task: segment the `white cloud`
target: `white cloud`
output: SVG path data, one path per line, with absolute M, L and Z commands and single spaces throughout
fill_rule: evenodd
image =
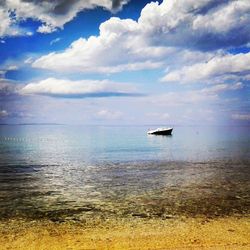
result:
M 218 96 L 216 93 L 212 93 L 206 94 L 208 93 L 202 93 L 201 91 L 193 90 L 192 91 L 176 92 L 169 92 L 165 94 L 154 96 L 151 100 L 152 103 L 156 105 L 163 106 L 180 106 L 194 104 L 199 104 L 205 102 L 214 102 L 218 100 Z
M 152 113 L 148 113 L 147 116 L 150 117 L 155 120 L 155 119 L 162 120 L 169 120 L 171 116 L 169 113 L 162 113 L 154 112 Z
M 91 110 L 91 117 L 102 119 L 118 119 L 130 109 L 137 119 L 144 115 L 146 106 L 147 112 L 156 119 L 160 113 L 162 120 L 174 119 L 176 111 L 180 118 L 186 108 L 190 108 L 194 113 L 186 113 L 187 117 L 195 117 L 199 107 L 201 113 L 197 119 L 213 116 L 209 112 L 205 113 L 203 108 L 218 107 L 222 104 L 227 105 L 223 92 L 243 89 L 240 93 L 245 98 L 247 94 L 247 83 L 250 79 L 250 53 L 242 54 L 229 54 L 228 49 L 249 45 L 250 37 L 249 1 L 209 0 L 200 1 L 194 0 L 165 0 L 161 4 L 152 2 L 143 9 L 140 17 L 137 21 L 129 19 L 112 18 L 101 24 L 99 35 L 78 39 L 63 51 L 51 53 L 37 59 L 29 58 L 24 63 L 31 63 L 33 67 L 56 71 L 60 73 L 84 72 L 113 73 L 127 71 L 162 68 L 166 69 L 163 81 L 188 83 L 195 82 L 205 83 L 202 87 L 198 85 L 192 86 L 175 86 L 177 92 L 167 92 L 171 85 L 159 86 L 159 90 L 154 89 L 154 93 L 162 91 L 162 93 L 140 98 L 129 99 L 129 107 L 122 108 L 124 104 L 124 99 L 118 102 L 116 98 L 109 102 L 108 98 L 93 100 L 99 103 L 98 109 Z M 0 86 L 0 92 L 4 95 L 15 92 L 25 95 L 40 95 L 75 98 L 86 97 L 101 97 L 133 94 L 136 90 L 129 84 L 110 82 L 112 81 L 77 80 L 77 81 L 50 78 L 43 80 L 29 83 L 20 90 L 10 84 Z M 78 8 L 80 3 L 76 0 L 74 4 L 68 5 L 69 1 L 24 1 L 16 0 L 14 9 L 17 14 L 16 19 L 6 23 L 0 24 L 0 34 L 11 35 L 10 31 L 19 33 L 18 21 L 29 17 L 41 22 L 38 32 L 48 33 L 63 27 L 65 23 L 73 19 L 83 7 Z M 90 4 L 88 8 L 100 6 L 113 11 L 110 0 L 90 1 L 80 4 Z M 233 115 L 235 119 L 246 119 L 245 112 Z M 23 99 L 44 100 L 45 97 L 24 96 Z M 239 103 L 241 96 L 235 97 L 235 105 Z M 71 102 L 88 102 L 82 98 Z M 113 109 L 113 107 L 126 112 L 122 113 Z M 11 18 L 3 12 L 3 18 Z M 51 98 L 45 98 L 56 102 L 60 102 Z M 62 103 L 71 101 L 62 99 Z M 232 96 L 239 94 L 237 90 Z M 233 108 L 229 104 L 228 110 Z M 62 2 L 67 4 L 61 7 Z M 56 39 L 50 43 L 56 43 Z M 119 107 L 113 104 L 119 103 Z M 169 114 L 165 111 L 171 110 Z M 227 115 L 233 113 L 228 111 Z M 3 106 L 2 108 L 11 111 Z M 147 88 L 150 93 L 150 87 Z
M 209 87 L 193 90 L 170 92 L 158 95 L 156 95 L 149 97 L 145 97 L 146 102 L 151 102 L 153 105 L 169 107 L 180 106 L 193 105 L 197 105 L 199 106 L 200 104 L 211 103 L 209 104 L 220 102 L 220 94 L 227 91 L 232 91 L 242 89 L 244 85 L 240 82 L 233 84 L 221 84 L 213 85 Z
M 13 81 L 7 79 L 1 78 L 0 79 L 0 96 L 5 96 L 15 94 L 17 94 L 19 90 L 22 86 L 21 84 L 18 84 Z
M 14 71 L 18 69 L 18 66 L 16 65 L 10 65 L 5 69 L 8 71 Z
M 74 81 L 61 79 L 49 78 L 48 79 L 42 80 L 38 82 L 30 83 L 23 87 L 20 91 L 21 94 L 26 94 L 45 95 L 63 97 L 87 97 L 91 96 L 96 97 L 110 96 L 129 95 L 133 95 L 135 92 L 135 88 L 128 84 L 111 82 L 107 80 L 86 80 Z
M 8 1 L 4 1 L 0 2 L 0 18 L 1 22 L 0 23 L 0 39 L 1 37 L 12 36 L 31 36 L 33 33 L 25 28 L 20 28 L 22 27 L 18 26 L 18 21 L 15 15 L 14 16 L 12 10 L 8 7 L 7 6 L 9 2 L 12 2 L 9 0 Z M 1 43 L 5 43 L 5 41 L 1 39 Z M 20 18 L 20 22 L 22 19 L 23 18 Z
M 232 117 L 234 120 L 243 120 L 250 121 L 250 114 L 233 114 Z
M 8 12 L 7 12 L 2 8 L 0 8 L 0 21 L 1 19 L 0 26 L 0 37 L 4 36 L 10 33 L 11 33 L 9 29 L 10 29 L 11 21 L 9 17 Z
M 26 64 L 30 64 L 34 61 L 33 57 L 28 57 L 28 58 L 24 60 L 25 65 Z
M 53 70 L 63 72 L 70 72 L 74 71 L 83 72 L 90 72 L 113 73 L 128 70 L 155 69 L 162 66 L 162 63 L 157 59 L 169 53 L 169 49 L 160 47 L 151 47 L 143 45 L 144 42 L 138 34 L 138 23 L 130 19 L 122 20 L 118 18 L 112 18 L 100 25 L 100 36 L 92 36 L 87 39 L 81 38 L 72 43 L 70 47 L 61 53 L 51 53 L 38 59 L 33 63 L 33 67 Z
M 198 119 L 200 122 L 201 123 L 205 121 L 206 122 L 213 122 L 215 121 L 215 117 L 216 115 L 214 111 L 203 107 L 203 108 L 196 107 L 191 109 L 190 108 L 186 110 L 182 116 L 183 120 L 186 121 L 193 123 L 196 123 Z
M 216 8 L 212 11 L 206 15 L 198 15 L 193 23 L 193 30 L 205 29 L 210 32 L 222 33 L 226 33 L 229 31 L 237 29 L 239 26 L 243 28 L 249 24 L 250 16 L 249 14 L 250 10 L 250 5 L 249 1 L 243 0 L 238 1 L 223 1 L 229 3 L 223 4 L 221 8 Z
M 146 38 L 150 38 L 153 44 L 163 44 L 166 46 L 189 47 L 195 49 L 208 50 L 222 48 L 235 45 L 242 45 L 248 43 L 250 38 L 250 29 L 249 25 L 250 19 L 250 1 L 242 0 L 235 1 L 225 0 L 206 0 L 202 1 L 192 0 L 164 0 L 161 5 L 157 2 L 153 2 L 147 5 L 142 11 L 139 23 L 144 32 Z
M 120 9 L 125 4 L 130 0 L 85 0 L 87 1 L 80 0 L 76 0 L 72 1 L 68 0 L 56 1 L 47 1 L 39 0 L 35 1 L 15 0 L 4 0 L 0 2 L 0 37 L 3 36 L 30 35 L 30 32 L 25 32 L 18 26 L 19 22 L 20 22 L 29 18 L 40 21 L 42 24 L 39 26 L 37 31 L 43 33 L 49 33 L 63 27 L 66 23 L 70 21 L 81 11 L 87 9 L 92 9 L 96 7 L 102 7 L 108 10 L 113 11 Z
M 102 110 L 101 109 L 98 113 L 97 111 L 96 117 L 98 118 L 110 120 L 116 120 L 121 118 L 122 116 L 122 112 L 118 111 L 113 111 L 105 109 Z
M 242 89 L 244 85 L 240 82 L 238 82 L 234 84 L 218 84 L 211 87 L 205 88 L 204 88 L 199 92 L 209 94 L 214 93 L 218 93 L 230 90 L 237 90 Z
M 50 45 L 52 45 L 59 42 L 61 39 L 60 37 L 53 39 L 50 43 Z
M 51 25 L 44 24 L 40 26 L 39 27 L 37 30 L 38 33 L 46 33 L 44 34 L 48 33 L 51 33 L 55 31 L 57 29 Z
M 9 115 L 7 111 L 5 110 L 0 110 L 0 118 L 3 117 L 5 117 Z
M 29 31 L 27 31 L 26 34 L 28 36 L 32 36 L 33 34 L 33 32 Z
M 166 0 L 161 3 L 155 2 L 146 5 L 142 10 L 140 18 L 136 21 L 129 19 L 111 18 L 100 25 L 100 34 L 97 36 L 92 36 L 86 39 L 81 38 L 72 43 L 70 47 L 61 52 L 48 54 L 39 58 L 33 63 L 33 67 L 62 72 L 91 72 L 112 73 L 130 70 L 152 69 L 162 67 L 163 64 L 170 65 L 171 69 L 180 62 L 188 62 L 188 57 L 192 59 L 197 58 L 199 63 L 201 59 L 210 60 L 211 58 L 211 53 L 201 53 L 207 50 L 217 50 L 233 46 L 235 42 L 239 45 L 243 45 L 248 43 L 250 39 L 250 26 L 245 24 L 250 22 L 250 17 L 247 11 L 250 7 L 250 3 L 240 0 L 233 4 L 225 0 L 219 2 L 215 0 L 198 1 L 194 0 L 179 1 L 173 0 Z M 229 21 L 225 30 L 207 29 L 200 25 L 201 19 L 213 16 L 213 22 L 219 22 L 223 11 L 234 21 Z M 237 58 L 230 55 L 221 55 L 217 52 L 218 58 L 210 61 L 209 67 L 216 60 L 223 62 L 228 61 L 231 56 L 232 61 Z M 180 77 L 174 73 L 165 77 L 164 80 L 178 80 Z M 237 28 L 237 42 L 232 34 Z M 237 21 L 243 16 L 243 21 Z M 176 47 L 180 47 L 177 52 Z M 191 47 L 192 52 L 188 51 Z M 190 74 L 195 75 L 192 71 Z M 197 75 L 201 77 L 201 73 Z M 204 75 L 208 73 L 203 72 Z
M 239 54 L 233 55 L 229 54 L 216 56 L 207 62 L 199 63 L 190 66 L 186 66 L 178 70 L 176 70 L 166 74 L 160 81 L 167 82 L 179 82 L 186 83 L 202 81 L 207 81 L 213 78 L 220 77 L 220 76 L 225 77 L 225 75 L 234 75 L 238 74 L 243 75 L 250 71 L 250 52 L 245 54 Z
M 0 70 L 0 81 L 2 80 L 1 77 L 3 77 L 4 79 L 5 74 L 9 71 L 13 71 L 18 70 L 18 66 L 16 65 L 11 65 L 5 64 L 7 65 L 2 65 L 2 68 Z

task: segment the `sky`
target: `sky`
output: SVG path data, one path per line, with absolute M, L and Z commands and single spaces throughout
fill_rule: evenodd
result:
M 39 123 L 117 125 L 143 125 L 152 124 L 173 125 L 250 125 L 250 0 L 165 0 L 161 1 L 133 0 L 59 0 L 52 1 L 43 0 L 0 0 L 0 124 Z

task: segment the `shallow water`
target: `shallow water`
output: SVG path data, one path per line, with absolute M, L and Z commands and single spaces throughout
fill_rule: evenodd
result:
M 0 126 L 0 212 L 1 218 L 18 217 L 41 218 L 46 217 L 53 220 L 63 220 L 67 219 L 82 220 L 99 216 L 105 218 L 112 216 L 160 217 L 165 218 L 182 215 L 193 216 L 199 215 L 212 216 L 220 216 L 232 214 L 249 214 L 250 146 L 249 127 L 175 127 L 172 136 L 150 136 L 146 135 L 147 127 L 106 127 L 34 125 L 24 126 Z

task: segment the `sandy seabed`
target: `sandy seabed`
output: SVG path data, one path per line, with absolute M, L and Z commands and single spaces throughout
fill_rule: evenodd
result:
M 145 250 L 162 249 L 250 249 L 250 221 L 249 217 L 226 217 L 217 219 L 197 218 L 157 219 L 142 219 L 136 218 L 116 220 L 108 220 L 101 222 L 89 223 L 68 222 L 60 223 L 45 221 L 10 220 L 1 222 L 0 227 L 0 249 L 23 249 L 27 250 L 34 249 L 41 250 L 50 249 L 85 250 L 98 249 L 102 250 L 111 249 L 140 249 Z

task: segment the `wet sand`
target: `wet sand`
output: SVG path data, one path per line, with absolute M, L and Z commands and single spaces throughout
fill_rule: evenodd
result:
M 40 221 L 14 220 L 3 221 L 0 225 L 0 249 L 23 249 L 27 250 L 32 249 L 79 249 L 83 250 L 98 249 L 102 250 L 109 249 L 202 249 L 250 249 L 250 222 L 249 217 L 235 217 L 213 218 L 214 219 L 201 218 L 185 218 L 157 219 L 143 219 L 139 218 L 115 220 L 98 221 L 86 223 L 70 222 L 59 223 L 43 220 Z

